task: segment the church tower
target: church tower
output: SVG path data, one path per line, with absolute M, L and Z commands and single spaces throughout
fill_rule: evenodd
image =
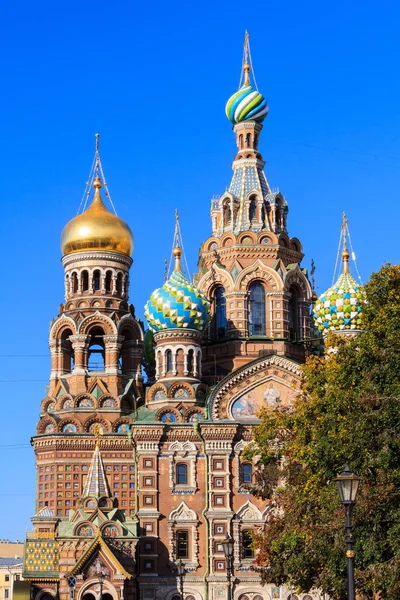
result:
M 65 575 L 73 568 L 77 586 L 85 584 L 89 594 L 94 557 L 103 552 L 99 560 L 112 579 L 111 596 L 131 587 L 137 537 L 135 513 L 135 475 L 130 434 L 130 426 L 143 393 L 141 366 L 143 343 L 143 329 L 128 298 L 129 270 L 132 263 L 133 237 L 129 226 L 115 214 L 101 165 L 97 134 L 95 157 L 85 196 L 89 206 L 65 225 L 61 238 L 62 262 L 64 268 L 65 300 L 50 327 L 51 374 L 46 398 L 42 401 L 36 435 L 32 439 L 37 465 L 37 515 L 32 519 L 34 531 L 27 534 L 25 577 L 31 581 L 37 594 L 47 584 L 47 592 L 64 600 L 70 598 Z M 30 549 L 36 545 L 53 558 L 30 556 Z M 118 565 L 121 561 L 130 566 L 130 576 Z M 86 555 L 91 547 L 92 563 Z M 102 200 L 103 187 L 108 206 Z M 93 456 L 95 433 L 97 437 L 95 452 Z M 113 550 L 108 544 L 113 537 Z
M 203 350 L 203 372 L 208 382 L 214 383 L 252 358 L 268 353 L 288 356 L 301 363 L 305 358 L 305 344 L 310 334 L 310 315 L 311 290 L 305 271 L 300 265 L 303 255 L 300 241 L 288 233 L 288 203 L 278 188 L 271 188 L 264 172 L 265 163 L 259 150 L 260 138 L 268 108 L 265 98 L 251 82 L 250 52 L 248 34 L 246 33 L 242 71 L 242 84 L 237 92 L 231 96 L 226 105 L 226 114 L 233 126 L 238 151 L 232 163 L 233 173 L 231 182 L 225 193 L 212 199 L 211 206 L 212 235 L 200 247 L 199 270 L 195 280 L 199 288 L 210 300 L 212 318 Z

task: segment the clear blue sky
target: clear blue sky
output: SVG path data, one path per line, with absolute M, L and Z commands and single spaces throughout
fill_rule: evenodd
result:
M 94 133 L 101 133 L 101 154 L 110 190 L 119 215 L 129 222 L 136 238 L 130 295 L 139 315 L 151 291 L 162 283 L 164 258 L 171 249 L 175 207 L 179 207 L 186 252 L 192 273 L 195 269 L 199 245 L 210 233 L 209 204 L 213 194 L 221 194 L 229 183 L 236 142 L 224 112 L 225 101 L 238 86 L 244 29 L 250 30 L 252 54 L 259 89 L 266 95 L 270 108 L 260 142 L 270 186 L 280 188 L 289 203 L 289 234 L 300 237 L 306 254 L 305 267 L 315 258 L 319 293 L 331 284 L 342 212 L 346 210 L 363 281 L 386 260 L 398 263 L 399 179 L 400 155 L 398 3 L 362 1 L 268 1 L 251 5 L 204 0 L 200 2 L 33 2 L 9 0 L 2 5 L 0 23 L 0 49 L 2 58 L 0 110 L 1 228 L 1 327 L 0 390 L 2 418 L 0 445 L 0 537 L 22 538 L 34 509 L 35 471 L 29 440 L 35 429 L 49 371 L 47 340 L 49 323 L 63 300 L 63 276 L 58 239 L 64 225 L 78 209 L 94 152 Z

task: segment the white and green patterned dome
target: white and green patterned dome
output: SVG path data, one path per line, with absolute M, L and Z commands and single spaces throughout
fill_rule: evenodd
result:
M 326 334 L 330 331 L 337 332 L 355 332 L 363 329 L 362 316 L 363 304 L 365 300 L 365 294 L 363 290 L 350 273 L 348 264 L 349 254 L 345 248 L 342 255 L 344 264 L 343 271 L 336 283 L 323 294 L 318 299 L 314 307 L 314 322 L 318 330 Z
M 176 260 L 175 268 L 171 276 L 163 286 L 152 293 L 150 298 L 145 307 L 145 317 L 148 322 L 150 328 L 155 332 L 163 330 L 181 328 L 201 331 L 208 325 L 210 313 L 210 305 L 206 297 L 195 287 L 190 283 L 181 270 L 180 263 L 180 259 L 182 252 L 180 248 L 176 247 L 173 252 Z

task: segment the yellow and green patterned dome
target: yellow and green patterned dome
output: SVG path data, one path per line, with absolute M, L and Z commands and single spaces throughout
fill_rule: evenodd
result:
M 167 329 L 185 328 L 201 331 L 208 325 L 210 312 L 210 305 L 206 297 L 195 287 L 189 282 L 181 270 L 180 263 L 180 259 L 182 252 L 178 245 L 173 251 L 176 261 L 175 268 L 171 276 L 163 286 L 152 293 L 149 300 L 145 306 L 145 316 L 151 330 L 155 332 Z
M 343 271 L 336 283 L 323 294 L 318 299 L 314 307 L 314 322 L 318 330 L 324 333 L 331 331 L 336 332 L 348 332 L 362 330 L 363 326 L 362 317 L 363 304 L 365 300 L 365 294 L 363 290 L 350 273 L 348 264 L 349 254 L 345 247 L 342 255 L 344 266 Z

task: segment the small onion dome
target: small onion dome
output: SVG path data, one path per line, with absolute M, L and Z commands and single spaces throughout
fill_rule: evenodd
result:
M 263 95 L 256 90 L 249 84 L 245 84 L 240 90 L 231 96 L 226 105 L 226 114 L 229 120 L 234 124 L 245 121 L 253 121 L 262 122 L 268 114 L 268 107 L 267 102 Z
M 210 312 L 210 305 L 206 297 L 188 281 L 181 270 L 180 263 L 181 250 L 178 245 L 173 251 L 176 260 L 175 264 L 175 268 L 171 276 L 163 286 L 153 292 L 149 300 L 145 306 L 145 316 L 150 328 L 156 332 L 161 330 L 181 328 L 190 329 L 201 331 L 208 325 Z
M 108 210 L 101 198 L 100 191 L 102 184 L 99 177 L 95 177 L 93 184 L 95 192 L 91 205 L 85 211 L 72 219 L 64 228 L 61 237 L 61 248 L 63 256 L 76 252 L 95 250 L 99 250 L 115 252 L 131 256 L 133 249 L 133 236 L 130 228 L 124 221 Z
M 319 297 L 314 307 L 314 319 L 315 325 L 319 331 L 326 333 L 329 331 L 356 331 L 362 329 L 362 312 L 365 295 L 362 289 L 349 272 L 345 269 L 335 284 Z

